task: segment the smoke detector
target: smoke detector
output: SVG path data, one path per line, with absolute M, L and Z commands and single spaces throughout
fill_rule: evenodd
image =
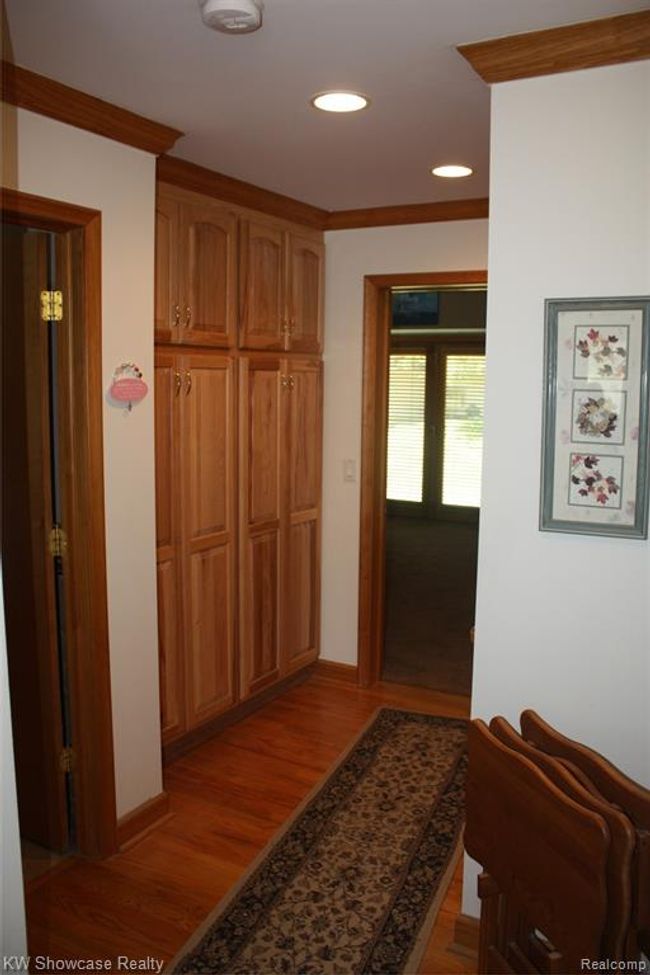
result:
M 239 34 L 253 32 L 261 26 L 263 5 L 261 0 L 200 0 L 202 18 L 204 23 L 211 28 L 226 33 Z

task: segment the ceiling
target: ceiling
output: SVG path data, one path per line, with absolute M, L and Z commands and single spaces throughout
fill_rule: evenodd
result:
M 5 0 L 15 63 L 185 132 L 171 154 L 329 210 L 488 196 L 489 124 L 489 90 L 454 48 L 461 43 L 647 9 L 647 0 L 265 0 L 263 29 L 252 34 L 228 37 L 202 25 L 198 0 Z M 312 93 L 335 87 L 365 91 L 373 104 L 359 115 L 326 115 L 308 105 Z M 429 175 L 430 166 L 444 162 L 462 162 L 474 167 L 475 175 L 463 180 L 438 180 Z

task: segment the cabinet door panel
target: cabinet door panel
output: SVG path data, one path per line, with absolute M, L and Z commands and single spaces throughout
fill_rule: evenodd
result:
M 244 348 L 259 349 L 282 349 L 284 336 L 282 330 L 285 314 L 285 276 L 284 235 L 282 231 L 268 224 L 247 220 L 242 222 L 240 238 L 241 242 L 240 263 L 240 343 Z
M 161 727 L 163 742 L 170 741 L 184 731 L 186 726 L 184 699 L 184 670 L 180 637 L 180 589 L 178 575 L 178 560 L 173 558 L 163 561 L 159 561 L 157 567 L 159 662 Z
M 234 591 L 234 512 L 235 508 L 234 377 L 232 359 L 209 353 L 196 353 L 183 358 L 182 428 L 184 490 L 183 494 L 185 549 L 185 635 L 188 658 L 188 719 L 190 728 L 218 714 L 234 703 Z
M 282 646 L 282 667 L 284 672 L 289 672 L 310 662 L 318 657 L 320 618 L 321 467 L 321 413 L 322 379 L 320 362 L 313 360 L 295 359 L 285 363 L 290 376 L 290 389 L 286 401 L 286 505 L 286 552 L 283 577 L 284 589 L 283 599 L 284 623 Z
M 186 729 L 184 665 L 180 639 L 182 625 L 181 552 L 179 516 L 180 508 L 180 483 L 178 476 L 180 461 L 178 453 L 179 415 L 179 359 L 173 351 L 158 349 L 155 358 L 155 403 L 156 498 L 157 576 L 161 722 L 163 742 L 171 741 Z
M 303 362 L 294 360 L 286 364 L 292 380 L 292 386 L 286 401 L 288 405 L 288 455 L 289 509 L 291 514 L 316 508 L 320 504 L 321 484 L 321 404 L 322 392 L 321 369 L 319 362 Z
M 291 334 L 290 347 L 292 351 L 308 353 L 319 353 L 322 344 L 323 290 L 324 244 L 290 233 L 288 246 L 289 260 L 289 310 Z
M 181 308 L 181 342 L 188 344 L 195 344 L 228 346 L 236 341 L 236 271 L 237 219 L 228 210 L 208 204 L 199 206 L 184 204 L 181 209 L 182 225 L 183 304 Z
M 155 339 L 159 342 L 178 342 L 178 332 L 176 314 L 179 300 L 178 285 L 179 208 L 177 202 L 168 198 L 163 192 L 159 192 L 156 204 L 155 247 Z
M 258 359 L 244 356 L 240 361 L 240 640 L 242 696 L 249 696 L 277 678 L 279 674 L 279 636 L 281 625 L 280 583 L 281 577 L 281 482 L 279 437 L 281 421 L 281 396 L 287 395 L 281 386 L 281 362 L 277 359 Z
M 319 523 L 317 517 L 306 521 L 291 524 L 288 529 L 287 576 L 287 609 L 286 614 L 285 663 L 288 670 L 304 665 L 316 658 L 318 645 L 319 603 L 318 565 Z
M 191 725 L 196 725 L 219 714 L 234 702 L 232 638 L 233 622 L 231 612 L 232 595 L 231 548 L 230 542 L 210 548 L 198 551 L 189 556 L 189 597 L 190 611 L 188 641 L 191 681 L 189 692 Z

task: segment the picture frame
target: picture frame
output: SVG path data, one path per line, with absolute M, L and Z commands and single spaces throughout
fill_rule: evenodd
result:
M 648 496 L 650 452 L 648 442 L 650 350 L 650 296 L 545 300 L 544 390 L 540 516 L 540 531 L 599 535 L 643 539 L 648 538 Z

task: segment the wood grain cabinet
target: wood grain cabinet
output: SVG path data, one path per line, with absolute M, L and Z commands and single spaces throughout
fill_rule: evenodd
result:
M 240 592 L 239 607 L 240 631 L 240 693 L 244 699 L 317 658 L 319 635 L 320 568 L 321 404 L 322 393 L 321 362 L 301 357 L 279 357 L 263 354 L 242 356 L 240 363 L 239 455 L 240 459 Z
M 238 219 L 236 213 L 225 205 L 161 183 L 158 189 L 156 213 L 156 253 L 155 336 L 157 342 L 226 347 L 236 344 L 237 328 L 237 249 Z
M 239 277 L 240 345 L 246 349 L 277 350 L 319 354 L 322 344 L 324 247 L 321 239 L 286 229 L 275 221 L 259 219 L 243 219 L 240 228 L 240 273 Z
M 236 511 L 235 370 L 232 358 L 215 353 L 157 349 L 155 383 L 158 600 L 162 739 L 166 743 L 232 707 L 236 699 L 235 675 Z

